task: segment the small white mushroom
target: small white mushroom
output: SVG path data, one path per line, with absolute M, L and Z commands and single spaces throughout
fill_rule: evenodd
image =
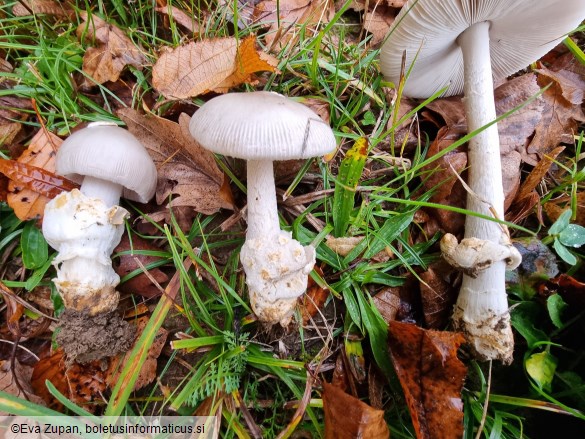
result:
M 247 160 L 247 189 L 248 193 L 247 218 L 248 227 L 245 241 L 239 257 L 245 270 L 252 308 L 262 322 L 287 324 L 290 320 L 298 297 L 305 292 L 309 274 L 315 264 L 315 249 L 311 246 L 303 246 L 292 238 L 292 233 L 280 230 L 272 161 L 314 157 L 334 151 L 336 144 L 332 130 L 319 116 L 307 107 L 281 95 L 272 92 L 228 93 L 212 99 L 203 105 L 193 116 L 190 123 L 190 133 L 203 147 L 217 153 Z
M 48 243 L 59 252 L 53 262 L 57 269 L 57 277 L 53 280 L 63 299 L 65 307 L 92 315 L 113 311 L 117 307 L 119 295 L 115 289 L 121 279 L 113 270 L 110 256 L 124 232 L 124 219 L 129 213 L 117 204 L 122 193 L 125 198 L 144 203 L 153 196 L 156 186 L 156 169 L 149 155 L 140 142 L 126 130 L 110 124 L 94 123 L 72 135 L 63 142 L 56 156 L 57 173 L 82 184 L 80 189 L 62 193 L 46 205 L 43 222 L 43 233 Z
M 445 88 L 444 96 L 456 95 L 463 91 L 468 128 L 471 133 L 496 120 L 493 90 L 493 79 L 502 79 L 520 70 L 552 49 L 569 32 L 579 25 L 585 15 L 585 2 L 580 0 L 447 0 L 439 2 L 432 0 L 408 0 L 398 15 L 380 52 L 381 70 L 388 79 L 399 84 L 403 61 L 403 53 L 406 52 L 406 69 L 409 74 L 403 89 L 403 95 L 418 98 L 427 98 Z M 506 363 L 512 361 L 513 341 L 505 285 L 506 262 L 499 260 L 472 276 L 464 275 L 461 289 L 453 318 L 455 326 L 465 332 L 478 357 L 482 359 L 499 359 Z M 489 216 L 504 217 L 504 200 L 501 169 L 498 127 L 494 124 L 471 138 L 468 149 L 469 183 L 472 192 L 467 199 L 467 209 Z M 495 222 L 468 215 L 465 226 L 465 237 L 492 242 L 495 249 L 507 238 L 507 231 Z

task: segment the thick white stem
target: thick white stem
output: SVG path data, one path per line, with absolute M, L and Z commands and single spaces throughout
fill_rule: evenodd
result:
M 264 236 L 272 236 L 277 234 L 280 230 L 278 217 L 277 204 L 273 167 L 273 162 L 270 160 L 249 160 L 247 163 L 247 188 L 248 192 L 247 203 L 247 220 L 248 226 L 246 239 L 252 239 Z
M 109 181 L 89 176 L 85 176 L 80 189 L 81 193 L 89 197 L 101 199 L 108 208 L 118 204 L 123 190 L 123 186 Z
M 283 326 L 289 323 L 298 299 L 307 289 L 308 275 L 315 264 L 315 249 L 311 246 L 304 247 L 297 241 L 293 239 L 291 233 L 280 230 L 278 217 L 275 186 L 272 161 L 254 160 L 248 162 L 248 228 L 245 242 L 241 249 L 240 256 L 245 273 L 252 308 L 260 321 L 272 324 L 280 322 Z
M 506 264 L 503 260 L 494 263 L 475 278 L 464 275 L 462 286 L 456 306 L 454 317 L 455 325 L 466 333 L 469 340 L 481 359 L 499 359 L 505 362 L 511 361 L 513 342 L 505 285 L 505 274 Z M 489 22 L 482 22 L 473 25 L 460 35 L 458 42 L 463 52 L 464 68 L 464 101 L 469 132 L 482 128 L 496 118 L 491 67 L 489 37 Z M 494 124 L 473 137 L 469 142 L 468 157 L 469 168 L 468 181 L 472 193 L 467 195 L 467 209 L 489 216 L 495 215 L 502 220 L 504 202 L 498 129 Z M 467 215 L 465 227 L 465 238 L 473 237 L 498 243 L 502 242 L 503 231 L 501 226 L 494 222 Z

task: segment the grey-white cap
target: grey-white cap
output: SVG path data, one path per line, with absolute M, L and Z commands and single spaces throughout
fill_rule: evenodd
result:
M 403 94 L 416 98 L 427 98 L 446 86 L 445 97 L 463 92 L 463 56 L 457 41 L 458 36 L 474 23 L 489 22 L 490 45 L 492 72 L 495 80 L 507 77 L 540 58 L 558 44 L 566 34 L 578 26 L 585 17 L 585 0 L 579 0 L 419 0 L 409 0 L 398 15 L 380 52 L 380 68 L 385 77 L 398 84 L 403 53 L 406 49 L 406 71 L 412 66 L 412 70 L 406 81 Z
M 282 95 L 272 92 L 259 91 L 244 93 L 230 93 L 213 98 L 196 111 L 190 121 L 190 133 L 206 149 L 223 155 L 250 160 L 283 160 L 314 157 L 331 152 L 336 148 L 335 137 L 330 127 L 311 109 Z
M 57 152 L 56 161 L 56 167 L 57 173 L 80 183 L 86 175 L 95 178 L 112 182 L 123 186 L 123 197 L 130 200 L 145 203 L 151 199 L 156 189 L 157 177 L 156 167 L 145 148 L 131 133 L 124 129 L 110 124 L 95 123 L 74 133 L 64 141 Z

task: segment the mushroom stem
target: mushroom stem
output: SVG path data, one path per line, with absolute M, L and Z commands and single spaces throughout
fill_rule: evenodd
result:
M 275 186 L 273 170 L 273 162 L 270 160 L 249 160 L 247 163 L 247 187 L 248 191 L 247 216 L 248 229 L 247 230 L 246 239 L 253 239 L 261 237 L 273 236 L 280 231 L 278 216 Z
M 464 274 L 462 285 L 453 317 L 455 326 L 463 331 L 481 359 L 498 359 L 508 363 L 512 359 L 513 341 L 505 285 L 505 274 L 506 264 L 504 260 L 496 261 L 474 278 Z M 481 22 L 473 25 L 460 35 L 458 42 L 463 52 L 464 72 L 464 101 L 469 133 L 479 129 L 496 119 L 490 56 L 489 31 L 490 23 Z M 476 135 L 469 141 L 468 152 L 469 171 L 468 180 L 472 192 L 467 195 L 467 209 L 472 211 L 502 219 L 504 202 L 501 167 L 499 136 L 497 126 L 493 124 Z M 465 237 L 491 241 L 499 244 L 508 241 L 505 227 L 495 222 L 468 215 L 465 226 Z
M 82 183 L 80 190 L 83 194 L 91 198 L 100 198 L 108 208 L 118 204 L 123 190 L 123 186 L 113 182 L 90 176 L 85 176 Z
M 315 250 L 311 245 L 304 247 L 292 237 L 291 232 L 282 231 L 279 226 L 272 160 L 248 160 L 248 219 L 248 229 L 245 242 L 239 255 L 245 272 L 252 309 L 261 321 L 273 324 L 279 322 L 284 326 L 289 323 L 296 305 L 297 298 L 303 294 L 307 288 L 308 276 L 315 263 Z

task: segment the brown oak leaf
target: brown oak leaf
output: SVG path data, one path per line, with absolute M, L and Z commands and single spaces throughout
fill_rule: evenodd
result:
M 128 128 L 148 150 L 157 168 L 158 176 L 156 195 L 156 201 L 159 205 L 165 203 L 172 196 L 171 207 L 188 207 L 202 213 L 209 214 L 215 213 L 221 208 L 233 208 L 231 193 L 224 186 L 224 175 L 217 166 L 214 155 L 200 146 L 190 135 L 188 126 L 190 118 L 185 114 L 181 114 L 177 123 L 151 115 L 143 115 L 132 109 L 124 109 L 118 112 L 118 116 L 127 124 Z

